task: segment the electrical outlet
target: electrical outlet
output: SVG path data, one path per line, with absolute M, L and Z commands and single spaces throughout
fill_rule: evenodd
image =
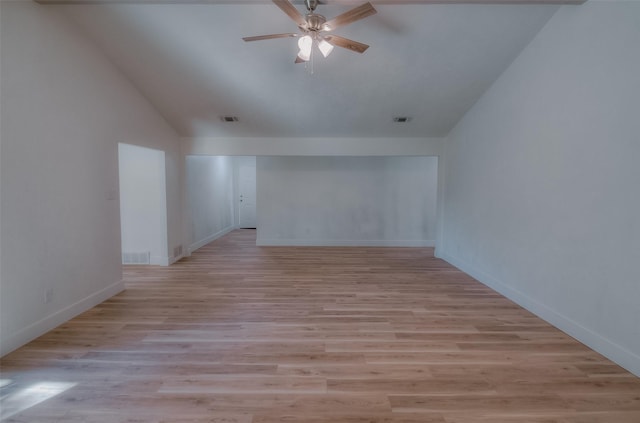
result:
M 45 290 L 44 295 L 44 303 L 46 304 L 51 302 L 53 297 L 53 288 L 49 288 Z

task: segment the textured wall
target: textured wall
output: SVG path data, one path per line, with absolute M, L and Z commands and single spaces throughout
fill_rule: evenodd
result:
M 275 245 L 433 245 L 435 238 L 435 223 L 437 188 L 437 158 L 433 157 L 257 157 L 257 188 L 258 244 Z

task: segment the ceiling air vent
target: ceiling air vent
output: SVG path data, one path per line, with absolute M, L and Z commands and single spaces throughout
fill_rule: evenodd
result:
M 409 117 L 404 116 L 400 116 L 398 117 L 394 117 L 393 120 L 394 122 L 399 123 L 407 123 L 412 119 Z
M 224 122 L 238 122 L 239 120 L 237 116 L 222 116 L 221 119 Z

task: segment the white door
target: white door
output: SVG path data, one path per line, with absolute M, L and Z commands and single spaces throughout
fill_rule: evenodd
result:
M 239 223 L 239 228 L 256 228 L 256 170 L 255 163 L 241 163 L 239 167 Z

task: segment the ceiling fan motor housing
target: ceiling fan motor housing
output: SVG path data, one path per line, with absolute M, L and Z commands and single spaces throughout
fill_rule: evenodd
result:
M 312 13 L 308 13 L 310 14 L 305 15 L 306 25 L 299 27 L 303 30 L 310 31 L 321 31 L 325 29 L 324 24 L 326 23 L 326 19 L 323 15 Z

